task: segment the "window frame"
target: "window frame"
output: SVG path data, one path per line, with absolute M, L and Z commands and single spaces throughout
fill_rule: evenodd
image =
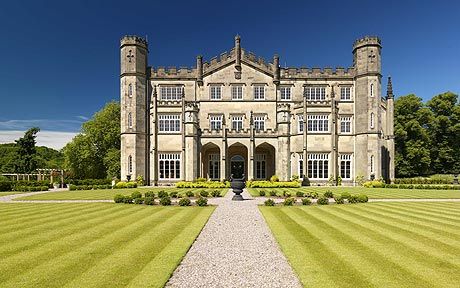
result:
M 243 100 L 243 85 L 237 84 L 232 84 L 231 87 L 231 96 L 232 100 Z M 235 95 L 240 97 L 234 97 Z M 235 93 L 236 91 L 236 95 Z
M 222 130 L 223 116 L 224 115 L 210 115 L 209 118 L 210 123 L 209 126 L 211 131 L 213 130 L 218 131 Z M 218 123 L 219 124 L 217 128 L 212 126 L 217 126 L 212 124 L 214 123 Z
M 307 117 L 307 132 L 314 133 L 329 133 L 330 129 L 329 126 L 329 114 L 308 114 Z M 305 128 L 305 122 L 304 124 L 304 130 Z
M 179 152 L 159 152 L 158 155 L 158 180 L 180 180 L 182 172 L 181 169 L 182 168 L 181 153 Z M 167 172 L 168 176 L 173 175 L 173 177 L 165 177 Z
M 325 180 L 329 179 L 329 153 L 325 153 L 320 152 L 316 153 L 308 153 L 307 156 L 307 175 L 308 179 L 321 180 Z
M 162 101 L 180 101 L 182 98 L 184 89 L 183 85 L 165 85 L 159 87 L 160 91 L 160 95 L 159 99 Z
M 265 100 L 265 85 L 259 84 L 257 84 L 253 86 L 253 99 L 258 101 L 263 100 Z
M 232 115 L 231 117 L 232 127 L 231 125 L 232 130 L 234 130 L 238 132 L 243 130 L 243 126 L 244 116 L 242 115 Z M 237 127 L 240 125 L 236 125 L 236 129 L 235 127 L 235 123 L 241 123 L 241 127 Z
M 253 116 L 254 130 L 257 131 L 265 131 L 265 115 L 255 115 Z
M 352 87 L 350 86 L 341 86 L 340 89 L 340 100 L 343 101 L 352 101 Z M 346 93 L 347 89 L 349 91 Z M 344 97 L 344 96 L 348 96 L 349 97 Z
M 210 100 L 217 101 L 222 100 L 222 85 L 218 84 L 213 84 L 209 86 L 209 94 Z M 220 96 L 217 98 L 215 97 Z M 217 92 L 218 90 L 218 94 Z M 214 98 L 213 96 L 214 94 Z
M 340 134 L 352 134 L 352 116 L 341 116 L 339 117 L 340 127 Z M 345 127 L 346 129 L 346 126 L 345 126 L 341 124 L 345 124 L 348 123 L 348 131 L 344 131 L 343 128 Z
M 340 171 L 340 175 L 342 179 L 349 180 L 353 178 L 352 169 L 352 154 L 340 154 L 339 159 Z M 349 175 L 348 176 L 348 177 L 345 176 Z
M 280 86 L 280 100 L 283 101 L 291 101 L 292 99 L 292 88 L 293 87 L 284 85 L 285 86 Z M 289 93 L 286 93 L 287 92 Z
M 208 157 L 208 175 L 210 180 L 219 180 L 220 178 L 220 154 L 218 153 L 210 153 Z M 216 176 L 217 174 L 217 178 Z
M 325 101 L 326 99 L 326 86 L 316 86 L 312 85 L 314 86 L 306 86 L 305 89 L 305 96 L 307 101 Z
M 158 114 L 158 132 L 161 133 L 169 133 L 167 134 L 181 133 L 182 131 L 181 115 L 179 114 L 165 114 L 161 113 L 163 114 Z M 176 129 L 172 130 L 171 129 L 172 127 Z

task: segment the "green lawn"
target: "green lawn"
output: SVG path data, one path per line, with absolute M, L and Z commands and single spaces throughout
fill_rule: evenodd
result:
M 108 203 L 86 204 L 41 204 L 18 203 L 14 204 L 0 204 L 0 287 L 163 287 L 199 233 L 215 207 L 165 207 L 137 205 L 119 205 Z
M 5 196 L 17 194 L 27 193 L 25 192 L 21 192 L 13 191 L 11 192 L 0 192 L 0 197 Z
M 137 191 L 141 192 L 143 194 L 148 191 L 155 191 L 156 194 L 158 191 L 163 190 L 169 193 L 175 191 L 184 196 L 186 191 L 191 191 L 196 192 L 204 190 L 207 190 L 209 193 L 214 190 L 220 190 L 223 197 L 228 190 L 228 188 L 222 189 L 209 189 L 197 188 L 193 189 L 181 188 L 145 188 L 123 189 L 113 189 L 91 190 L 79 190 L 73 191 L 53 192 L 29 196 L 18 198 L 14 200 L 113 200 L 113 197 L 117 194 L 130 195 L 132 192 Z
M 459 287 L 460 279 L 460 203 L 437 202 L 433 203 L 425 202 L 421 203 L 373 203 L 349 205 L 281 207 L 269 207 L 261 206 L 260 209 L 285 254 L 305 287 Z
M 315 191 L 322 195 L 325 191 L 330 190 L 335 194 L 339 194 L 343 192 L 348 192 L 352 194 L 358 194 L 362 193 L 367 195 L 370 199 L 377 199 L 388 198 L 392 199 L 415 198 L 439 199 L 460 198 L 460 190 L 435 190 L 413 189 L 382 188 L 350 187 L 311 187 L 292 188 L 249 188 L 248 191 L 253 196 L 259 196 L 259 190 L 266 190 L 266 197 L 269 197 L 268 191 L 275 190 L 279 196 L 283 194 L 283 190 L 291 193 L 291 195 L 295 197 L 296 191 L 311 192 Z

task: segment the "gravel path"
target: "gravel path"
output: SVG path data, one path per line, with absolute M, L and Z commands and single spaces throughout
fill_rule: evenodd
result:
M 257 206 L 261 199 L 252 199 L 246 191 L 243 194 L 245 201 L 231 201 L 233 194 L 230 190 L 225 197 L 218 199 L 213 199 L 212 204 L 217 204 L 218 206 L 187 254 L 165 287 L 301 287 L 300 282 L 280 250 L 278 245 L 270 231 Z

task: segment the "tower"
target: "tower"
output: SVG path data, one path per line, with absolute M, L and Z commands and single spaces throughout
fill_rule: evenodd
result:
M 121 64 L 120 85 L 121 97 L 120 101 L 121 105 L 121 180 L 134 180 L 141 175 L 144 179 L 148 179 L 148 164 L 146 160 L 147 146 L 147 79 L 147 66 L 148 46 L 146 40 L 140 37 L 134 36 L 124 36 L 121 40 L 120 46 Z
M 382 125 L 381 120 L 381 111 L 380 107 L 381 97 L 381 42 L 379 38 L 367 36 L 356 41 L 353 46 L 353 54 L 355 74 L 354 80 L 355 84 L 355 133 L 356 137 L 355 148 L 355 176 L 363 176 L 367 179 L 377 179 L 381 177 L 381 142 L 380 138 Z

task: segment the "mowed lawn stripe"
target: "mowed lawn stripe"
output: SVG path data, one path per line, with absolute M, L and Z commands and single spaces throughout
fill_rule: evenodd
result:
M 460 232 L 458 228 L 458 222 L 448 223 L 443 222 L 436 219 L 431 219 L 427 217 L 421 217 L 417 215 L 413 215 L 409 212 L 401 210 L 399 205 L 394 204 L 394 206 L 384 206 L 378 205 L 374 205 L 372 211 L 364 211 L 369 216 L 374 215 L 378 220 L 384 220 L 380 218 L 388 218 L 392 220 L 392 223 L 402 223 L 409 228 L 413 226 L 420 227 L 424 231 L 432 231 L 436 233 L 440 233 L 446 236 L 456 238 L 460 235 Z
M 453 219 L 460 220 L 460 212 L 457 210 L 449 210 L 445 207 L 439 206 L 435 206 L 433 202 L 413 202 L 412 204 L 411 202 L 411 207 L 423 209 L 425 211 L 430 212 L 434 215 L 440 215 L 448 217 Z M 445 202 L 441 202 L 441 206 L 443 203 L 447 203 Z
M 186 254 L 193 242 L 204 226 L 215 209 L 214 207 L 202 209 L 195 218 L 195 223 L 199 223 L 201 225 L 194 225 L 188 224 L 176 238 L 170 242 L 168 246 L 166 247 L 148 263 L 144 267 L 137 275 L 136 277 L 131 280 L 128 286 L 135 288 L 144 286 L 155 287 L 163 287 L 171 276 L 176 267 L 178 266 Z M 146 279 L 150 279 L 148 281 L 149 285 L 145 285 Z M 155 278 L 151 276 L 155 274 Z
M 306 227 L 295 221 L 292 217 L 292 210 L 274 208 L 273 212 L 288 229 L 288 230 L 299 242 L 303 244 L 308 251 L 309 257 L 313 258 L 315 262 L 319 263 L 321 267 L 320 269 L 322 276 L 329 278 L 334 282 L 334 286 L 351 287 L 370 287 L 372 284 L 362 272 L 350 265 L 341 257 L 334 252 L 333 248 L 324 243 L 324 239 L 317 237 L 314 233 L 310 232 L 310 227 Z M 334 273 L 329 273 L 329 271 L 334 271 Z M 324 255 L 328 255 L 328 257 L 324 257 Z
M 106 209 L 110 206 L 103 206 L 99 205 L 99 207 L 85 205 L 83 204 L 76 204 L 74 207 L 63 210 L 63 209 L 49 213 L 42 213 L 38 212 L 35 216 L 28 216 L 23 218 L 20 216 L 13 220 L 1 221 L 0 234 L 11 232 L 17 232 L 23 229 L 27 229 L 31 227 L 39 226 L 43 224 L 47 225 L 56 223 L 63 220 L 70 219 L 77 216 L 83 216 L 88 213 L 98 212 L 99 209 Z
M 122 249 L 118 249 L 115 253 L 108 255 L 99 261 L 79 277 L 76 277 L 73 282 L 65 286 L 68 287 L 126 287 L 142 270 L 142 269 L 164 249 L 173 242 L 182 230 L 195 220 L 200 213 L 194 209 L 184 208 L 172 208 L 180 211 L 172 217 L 169 217 L 154 229 L 148 229 L 139 237 L 131 241 L 129 245 L 125 245 Z M 131 273 L 126 273 L 127 270 L 131 270 Z
M 309 230 L 320 238 L 323 243 L 329 247 L 335 253 L 334 257 L 339 257 L 350 266 L 363 273 L 363 277 L 360 281 L 365 280 L 371 282 L 373 286 L 388 287 L 393 286 L 387 279 L 394 279 L 398 282 L 404 281 L 409 285 L 413 287 L 429 287 L 430 284 L 414 273 L 396 261 L 392 261 L 388 256 L 381 252 L 379 245 L 384 245 L 383 241 L 379 243 L 366 233 L 356 233 L 356 230 L 350 228 L 354 222 L 348 223 L 348 227 L 341 227 L 343 220 L 339 218 L 326 215 L 327 210 L 324 206 L 317 209 L 310 209 L 307 211 L 301 208 L 297 208 L 290 210 L 293 219 L 303 226 L 307 226 Z M 321 219 L 327 219 L 327 222 Z
M 135 243 L 151 231 L 158 233 L 164 233 L 168 228 L 166 225 L 175 219 L 177 220 L 176 216 L 184 212 L 177 209 L 161 208 L 167 213 L 158 217 L 151 215 L 146 215 L 145 218 L 112 233 L 98 240 L 93 241 L 57 257 L 29 271 L 29 275 L 41 275 L 42 279 L 33 284 L 37 286 L 60 287 L 67 285 L 78 287 L 115 287 L 127 275 L 132 275 L 136 267 L 126 266 L 124 271 L 119 271 L 116 273 L 112 273 L 112 266 L 118 264 L 104 260 L 113 256 L 123 250 L 123 257 L 114 261 L 118 261 L 122 264 L 128 263 L 131 260 L 142 261 L 135 254 Z M 101 278 L 110 273 L 112 284 L 105 286 L 91 286 L 90 281 L 97 281 Z M 90 283 L 82 283 L 75 286 L 68 284 L 74 281 L 79 282 L 80 278 Z M 154 244 L 155 238 L 152 238 L 147 241 Z M 148 253 L 148 251 L 141 251 L 141 253 Z M 101 262 L 105 262 L 105 265 L 100 265 Z M 163 243 L 155 243 L 156 244 L 163 245 Z
M 454 212 L 457 216 L 459 212 L 458 207 L 458 203 L 456 202 L 430 202 L 430 207 L 437 208 L 441 208 L 440 211 L 445 211 Z M 425 204 L 427 203 L 420 202 L 419 203 L 415 203 L 413 204 L 418 204 L 420 205 Z
M 14 221 L 18 222 L 23 219 L 27 221 L 38 218 L 40 218 L 36 216 L 40 214 L 52 213 L 56 213 L 54 215 L 58 214 L 63 212 L 62 207 L 59 207 L 59 205 L 47 205 L 37 206 L 36 204 L 28 203 L 23 203 L 23 206 L 17 210 L 13 211 L 7 215 L 2 214 L 0 213 L 1 218 L 0 218 L 5 225 L 9 223 L 7 221 L 15 222 Z M 7 203 L 0 203 L 1 207 L 18 206 L 11 203 L 5 204 Z
M 455 216 L 450 216 L 443 213 L 445 212 L 439 211 L 439 213 L 432 212 L 427 210 L 427 206 L 423 207 L 423 206 L 416 207 L 406 206 L 400 206 L 396 207 L 390 203 L 384 203 L 380 206 L 390 209 L 397 209 L 397 210 L 402 212 L 403 213 L 408 213 L 408 214 L 421 217 L 425 219 L 429 219 L 441 222 L 442 223 L 446 223 L 447 222 L 455 224 L 456 222 L 457 224 L 460 219 L 460 218 Z M 428 205 L 430 204 L 425 204 Z
M 271 208 L 261 206 L 260 209 L 271 230 L 275 232 L 274 235 L 282 251 L 287 257 L 288 262 L 290 263 L 299 278 L 303 284 L 304 287 L 334 287 L 336 285 L 332 278 L 326 277 L 322 277 L 329 267 L 324 266 L 321 257 L 313 257 L 309 249 L 309 244 L 305 241 L 315 241 L 315 239 L 296 237 L 296 231 L 292 226 L 288 225 L 278 217 L 278 213 L 276 209 L 269 209 Z M 282 245 L 286 243 L 289 245 Z
M 80 217 L 65 219 L 65 222 L 59 221 L 49 223 L 37 226 L 30 227 L 30 230 L 20 230 L 19 233 L 12 233 L 8 234 L 9 241 L 0 236 L 1 241 L 0 244 L 5 243 L 10 243 L 7 245 L 0 246 L 0 254 L 5 257 L 15 253 L 19 250 L 25 250 L 33 247 L 41 243 L 47 243 L 82 231 L 89 228 L 96 227 L 109 221 L 115 220 L 121 217 L 129 216 L 134 212 L 130 209 L 121 210 L 114 206 L 110 209 L 106 209 L 102 210 L 96 207 L 97 209 L 91 213 L 86 213 Z M 108 213 L 104 216 L 95 218 L 94 216 L 101 213 Z M 23 239 L 20 241 L 14 241 L 14 239 Z M 59 222 L 58 226 L 55 224 Z
M 138 209 L 143 207 L 133 207 L 135 212 L 129 217 L 117 219 L 105 223 L 98 226 L 88 227 L 85 233 L 74 233 L 28 250 L 20 252 L 7 258 L 5 262 L 0 262 L 0 282 L 5 282 L 5 280 L 11 278 L 33 280 L 37 281 L 45 277 L 46 273 L 30 274 L 31 270 L 36 269 L 65 255 L 84 248 L 90 244 L 103 246 L 102 243 L 107 243 L 104 249 L 99 252 L 110 253 L 112 247 L 108 244 L 113 243 L 117 245 L 121 245 L 132 237 L 141 234 L 143 229 L 150 224 L 146 219 L 150 214 L 159 213 L 166 217 L 171 216 L 167 210 L 160 208 L 156 211 L 150 211 L 147 209 Z M 83 261 L 86 259 L 78 259 L 76 258 L 68 263 L 61 264 L 75 265 L 77 261 Z M 118 239 L 118 235 L 126 236 L 122 239 Z M 21 274 L 34 275 L 29 278 Z M 26 285 L 36 286 L 33 282 Z M 130 207 L 119 206 L 121 209 Z M 90 255 L 80 255 L 89 258 Z M 55 276 L 48 275 L 50 279 Z M 26 283 L 19 282 L 24 286 Z M 18 283 L 13 281 L 10 283 L 17 283 L 12 286 Z
M 369 229 L 379 230 L 381 234 L 389 233 L 387 236 L 402 242 L 409 241 L 411 242 L 416 241 L 421 245 L 418 249 L 427 253 L 433 253 L 434 256 L 441 258 L 455 253 L 459 244 L 457 236 L 448 233 L 444 233 L 429 231 L 427 230 L 435 228 L 428 225 L 422 225 L 411 223 L 402 222 L 397 218 L 389 215 L 381 216 L 377 213 L 370 211 L 354 209 L 339 209 L 333 212 L 341 212 L 350 216 L 362 219 L 370 224 Z M 438 239 L 441 234 L 443 237 Z
M 446 274 L 450 273 L 458 268 L 460 264 L 457 256 L 459 252 L 457 247 L 448 245 L 441 243 L 431 243 L 432 239 L 421 236 L 417 233 L 407 232 L 406 236 L 400 235 L 400 230 L 388 228 L 389 225 L 373 223 L 374 225 L 367 226 L 367 219 L 363 220 L 363 214 L 356 214 L 352 216 L 340 212 L 347 212 L 346 209 L 325 209 L 321 216 L 331 222 L 330 217 L 335 218 L 338 223 L 334 223 L 345 233 L 349 233 L 350 237 L 358 237 L 356 232 L 361 231 L 360 234 L 369 238 L 364 244 L 383 253 L 384 257 L 391 257 L 395 263 L 414 262 L 416 267 L 412 269 L 414 273 L 421 275 L 428 274 L 429 272 L 437 274 L 440 269 L 435 267 L 439 265 L 447 269 Z M 311 211 L 310 216 L 315 214 Z M 425 273 L 418 273 L 421 271 L 425 271 Z M 430 262 L 424 266 L 425 262 Z M 433 278 L 432 274 L 429 279 Z

